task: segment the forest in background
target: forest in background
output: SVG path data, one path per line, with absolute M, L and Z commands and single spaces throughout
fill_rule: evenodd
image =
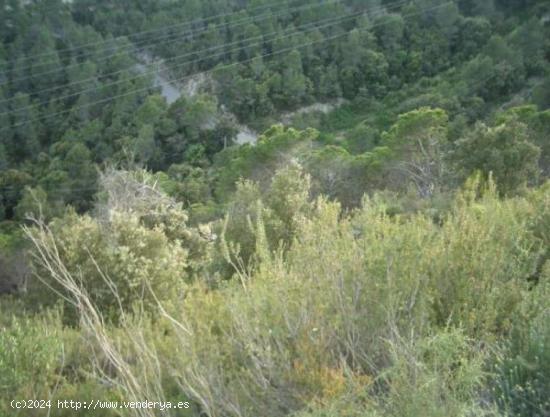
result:
M 115 0 L 3 0 L 0 10 L 0 416 L 94 416 L 94 410 L 13 410 L 11 399 L 163 401 L 189 401 L 190 409 L 164 411 L 166 416 L 421 417 L 549 417 L 550 406 L 550 4 L 541 0 L 396 0 Z M 101 416 L 157 416 L 158 410 L 101 410 Z M 159 76 L 182 94 L 170 101 L 158 83 Z M 255 132 L 252 143 L 239 144 L 240 132 Z

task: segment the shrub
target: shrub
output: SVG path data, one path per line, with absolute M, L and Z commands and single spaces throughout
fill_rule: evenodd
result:
M 154 296 L 164 300 L 183 296 L 181 292 L 186 266 L 186 252 L 178 243 L 170 242 L 165 233 L 159 228 L 147 228 L 142 224 L 137 216 L 126 213 L 113 213 L 109 224 L 103 224 L 87 215 L 79 216 L 73 213 L 55 221 L 48 227 L 42 225 L 27 231 L 35 245 L 34 264 L 37 275 L 42 282 L 59 294 L 63 294 L 64 290 L 57 285 L 52 275 L 58 273 L 47 260 L 40 257 L 44 250 L 44 245 L 54 245 L 67 271 L 82 282 L 82 286 L 97 306 L 109 317 L 117 317 L 121 307 L 127 311 L 135 302 L 141 301 L 148 307 L 155 305 Z M 50 300 L 55 301 L 58 297 L 51 293 Z
M 358 390 L 350 390 L 340 397 L 325 404 L 313 404 L 310 410 L 298 413 L 296 417 L 427 417 L 460 417 L 470 415 L 490 417 L 499 415 L 492 406 L 479 404 L 477 400 L 479 390 L 484 382 L 483 361 L 483 354 L 472 340 L 467 339 L 459 329 L 446 329 L 427 337 L 416 340 L 395 334 L 387 343 L 392 359 L 391 365 L 383 372 L 376 383 L 365 386 Z
M 482 171 L 487 177 L 491 172 L 502 195 L 517 193 L 528 184 L 535 182 L 539 174 L 539 167 L 538 163 L 541 151 L 538 147 L 529 141 L 529 131 L 526 125 L 516 120 L 511 120 L 495 127 L 489 127 L 481 123 L 477 124 L 474 129 L 463 138 L 456 142 L 456 146 L 451 156 L 456 165 L 457 170 L 461 175 L 468 177 L 477 170 Z
M 474 181 L 459 196 L 452 212 L 445 221 L 432 247 L 426 254 L 430 260 L 429 273 L 433 280 L 432 297 L 436 323 L 443 325 L 449 321 L 464 328 L 468 336 L 479 339 L 494 338 L 507 334 L 510 329 L 514 312 L 519 306 L 522 300 L 530 296 L 528 278 L 535 267 L 542 243 L 530 232 L 531 219 L 525 215 L 533 206 L 524 199 L 499 200 L 494 186 L 490 183 L 484 191 L 480 189 L 480 185 Z M 481 197 L 475 198 L 475 193 L 481 193 Z
M 0 415 L 27 416 L 30 410 L 13 410 L 10 405 L 11 400 L 38 399 L 49 399 L 59 378 L 56 372 L 61 363 L 62 351 L 61 333 L 58 319 L 51 316 L 40 320 L 27 318 L 23 319 L 12 318 L 6 325 L 7 327 L 0 328 Z
M 40 315 L 30 315 L 21 300 L 10 300 L 3 298 L 0 308 L 0 416 L 29 417 L 44 417 L 51 415 L 62 417 L 75 416 L 75 410 L 57 408 L 57 400 L 88 401 L 92 399 L 123 399 L 115 386 L 103 385 L 94 373 L 93 364 L 94 353 L 89 339 L 83 331 L 62 327 L 61 316 L 57 309 L 40 311 Z M 25 399 L 50 400 L 53 409 L 13 409 L 9 403 L 13 400 L 21 401 Z M 80 409 L 78 416 L 89 416 L 98 415 L 94 411 Z M 119 415 L 118 410 L 102 410 L 105 417 Z
M 388 215 L 383 197 L 364 198 L 362 207 L 347 215 L 338 203 L 319 198 L 314 204 L 306 203 L 305 183 L 287 173 L 276 180 L 273 194 L 267 193 L 265 206 L 258 188 L 251 183 L 243 183 L 239 220 L 243 230 L 248 227 L 248 249 L 255 268 L 242 268 L 243 263 L 235 262 L 237 279 L 219 282 L 215 288 L 200 280 L 187 286 L 184 302 L 169 304 L 147 324 L 143 315 L 122 322 L 119 330 L 106 329 L 90 298 L 96 296 L 90 291 L 80 291 L 78 263 L 91 270 L 84 277 L 101 277 L 84 258 L 75 261 L 69 256 L 54 260 L 81 309 L 81 319 L 109 363 L 116 368 L 121 391 L 133 396 L 144 393 L 163 395 L 163 387 L 178 387 L 208 416 L 286 416 L 312 406 L 314 416 L 335 415 L 461 417 L 471 415 L 495 415 L 490 390 L 483 390 L 483 366 L 489 347 L 511 335 L 522 316 L 534 318 L 533 284 L 528 281 L 540 258 L 545 236 L 533 232 L 546 217 L 529 215 L 544 206 L 545 188 L 530 195 L 500 200 L 492 182 L 483 188 L 473 179 L 437 224 L 422 212 Z M 177 239 L 166 216 L 142 216 L 139 221 L 128 215 L 120 222 L 130 225 L 134 236 L 162 231 L 164 254 Z M 87 229 L 78 232 L 78 238 L 61 228 L 42 236 L 40 242 L 57 242 L 62 249 L 65 241 L 88 239 L 96 235 L 94 220 L 76 217 Z M 267 233 L 276 216 L 289 217 L 292 243 L 283 250 L 272 248 Z M 116 233 L 104 234 L 94 251 L 105 257 L 107 266 L 116 264 L 108 257 L 120 247 L 134 248 L 134 239 L 119 240 Z M 520 378 L 520 382 L 534 380 L 543 388 L 546 381 L 529 376 Z M 112 215 L 107 225 L 115 225 L 119 216 Z M 151 266 L 147 263 L 129 264 L 144 269 Z M 71 244 L 70 253 L 78 253 L 77 244 Z M 238 239 L 240 233 L 238 228 L 232 231 Z
M 199 403 L 208 415 L 285 415 L 313 402 L 332 403 L 353 388 L 355 381 L 384 381 L 376 393 L 381 398 L 372 415 L 413 416 L 479 415 L 494 413 L 490 406 L 479 408 L 485 394 L 480 391 L 484 353 L 479 347 L 506 336 L 523 301 L 530 297 L 528 277 L 537 259 L 541 242 L 530 232 L 530 220 L 523 215 L 531 206 L 527 199 L 498 200 L 494 187 L 482 192 L 467 190 L 461 193 L 449 214 L 437 225 L 422 214 L 389 217 L 376 199 L 365 199 L 363 208 L 350 217 L 343 216 L 338 204 L 319 200 L 312 215 L 301 218 L 292 246 L 287 253 L 263 256 L 254 273 L 241 272 L 240 279 L 212 292 L 199 287 L 189 297 L 177 319 L 188 332 L 180 338 L 182 354 L 172 367 L 184 390 Z M 389 350 L 387 341 L 396 340 L 396 334 L 402 337 Z M 259 216 L 254 230 L 261 232 L 262 220 Z
M 497 402 L 503 410 L 512 416 L 523 417 L 544 417 L 550 413 L 550 400 L 548 396 L 550 389 L 550 328 L 549 324 L 550 316 L 550 265 L 548 261 L 542 271 L 541 280 L 533 290 L 533 296 L 526 302 L 527 306 L 517 318 L 512 332 L 502 350 L 498 353 L 495 362 L 494 394 Z
M 188 262 L 188 253 L 196 249 L 193 245 L 193 235 L 186 226 L 187 217 L 185 212 L 151 184 L 147 173 L 121 173 L 116 171 L 102 177 L 103 194 L 96 209 L 97 217 L 69 213 L 47 225 L 40 221 L 36 221 L 36 227 L 26 228 L 26 233 L 34 245 L 33 254 L 35 271 L 40 281 L 53 290 L 48 300 L 53 303 L 59 296 L 66 300 L 66 290 L 58 285 L 59 274 L 67 273 L 81 283 L 82 288 L 89 296 L 92 301 L 107 317 L 117 318 L 121 310 L 128 311 L 134 303 L 139 302 L 148 309 L 155 305 L 157 300 L 182 300 L 184 280 L 191 266 Z M 40 299 L 47 298 L 41 292 Z

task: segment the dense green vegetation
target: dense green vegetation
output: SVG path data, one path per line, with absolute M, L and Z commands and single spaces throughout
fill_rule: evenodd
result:
M 4 0 L 0 10 L 0 416 L 158 416 L 159 409 L 57 409 L 57 401 L 187 401 L 189 408 L 161 412 L 166 416 L 335 417 L 546 417 L 550 415 L 550 5 L 546 1 L 394 0 L 138 0 Z M 52 409 L 13 409 L 11 400 L 52 400 Z M 238 145 L 240 133 L 261 131 L 256 142 Z M 168 80 L 184 94 L 171 98 L 162 85 Z

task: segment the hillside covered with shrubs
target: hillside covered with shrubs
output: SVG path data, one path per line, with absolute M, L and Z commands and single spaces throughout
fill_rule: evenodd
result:
M 130 416 L 141 417 L 550 417 L 550 7 L 546 1 L 339 0 L 173 1 L 6 0 L 0 8 L 0 399 L 0 417 Z M 184 403 L 181 408 L 106 407 L 106 403 L 141 402 Z M 44 400 L 50 407 L 14 407 L 14 401 Z M 79 409 L 59 406 L 68 399 L 82 403 Z M 166 86 L 179 93 L 173 101 Z

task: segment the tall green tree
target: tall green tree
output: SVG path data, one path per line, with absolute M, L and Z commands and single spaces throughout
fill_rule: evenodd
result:
M 390 149 L 393 155 L 394 162 L 389 170 L 396 174 L 398 183 L 405 184 L 409 182 L 415 185 L 420 195 L 427 197 L 433 194 L 435 190 L 441 186 L 446 169 L 443 154 L 447 139 L 448 116 L 444 110 L 427 108 L 422 108 L 399 116 L 398 121 L 392 126 L 390 130 L 382 135 L 382 144 Z
M 276 87 L 283 103 L 290 107 L 294 107 L 302 103 L 308 99 L 310 88 L 310 80 L 304 75 L 300 51 L 294 50 L 288 54 L 285 61 L 285 66 L 280 79 L 280 85 Z
M 456 147 L 452 154 L 453 159 L 459 171 L 466 178 L 476 171 L 480 171 L 487 176 L 492 174 L 501 194 L 512 194 L 528 184 L 536 183 L 539 173 L 538 163 L 540 155 L 540 149 L 528 140 L 529 136 L 527 126 L 520 122 L 512 120 L 506 123 L 491 127 L 479 122 L 473 130 L 462 139 L 456 142 Z

